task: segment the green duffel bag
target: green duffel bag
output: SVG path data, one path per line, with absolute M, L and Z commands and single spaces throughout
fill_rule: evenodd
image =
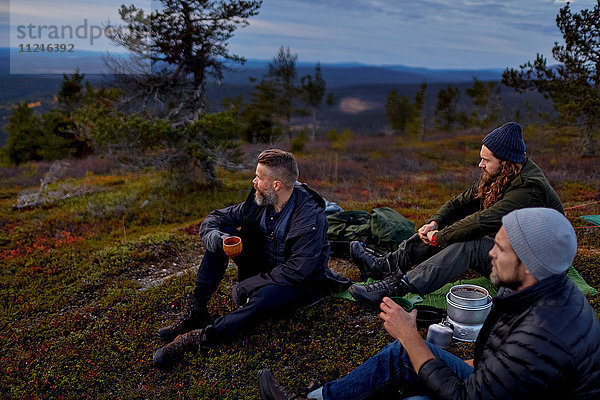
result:
M 364 211 L 343 211 L 327 216 L 328 224 L 328 237 L 332 247 L 332 254 L 342 256 L 347 256 L 349 243 L 355 240 L 361 241 L 369 247 L 382 253 L 395 250 L 401 242 L 414 234 L 414 223 L 404 217 L 394 210 L 388 207 L 373 208 L 371 213 Z

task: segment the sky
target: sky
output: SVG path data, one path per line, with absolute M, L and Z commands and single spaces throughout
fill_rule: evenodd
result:
M 515 67 L 535 58 L 538 52 L 551 59 L 551 49 L 555 41 L 561 41 L 561 36 L 555 22 L 556 14 L 567 2 L 560 0 L 395 0 L 264 0 L 258 15 L 251 18 L 249 26 L 237 30 L 229 45 L 230 52 L 251 59 L 271 60 L 281 46 L 289 47 L 301 62 L 341 63 L 352 62 L 374 65 L 400 65 L 438 69 L 474 69 Z M 0 47 L 14 47 L 40 42 L 39 33 L 48 44 L 73 44 L 75 50 L 118 51 L 104 36 L 98 38 L 99 28 L 108 21 L 119 24 L 117 10 L 124 0 L 9 0 L 0 0 Z M 69 38 L 49 39 L 49 27 L 39 31 L 40 27 L 53 25 L 63 27 L 68 25 L 73 30 L 79 27 L 79 37 Z M 570 7 L 575 11 L 594 7 L 596 0 L 573 0 Z M 152 7 L 150 0 L 133 0 L 125 4 L 135 4 L 149 11 Z

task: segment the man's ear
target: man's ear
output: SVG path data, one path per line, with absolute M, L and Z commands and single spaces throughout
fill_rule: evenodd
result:
M 276 191 L 278 191 L 282 189 L 283 187 L 283 183 L 280 181 L 276 180 L 274 181 L 273 182 L 273 189 Z

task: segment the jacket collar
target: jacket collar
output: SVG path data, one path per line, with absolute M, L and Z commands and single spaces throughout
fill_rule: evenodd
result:
M 558 274 L 542 280 L 527 288 L 516 292 L 506 288 L 502 288 L 498 291 L 498 295 L 493 300 L 494 306 L 500 309 L 516 311 L 526 309 L 542 297 L 549 292 L 554 291 L 564 285 L 567 278 L 566 273 Z
M 313 190 L 307 185 L 303 183 L 297 181 L 294 185 L 294 191 L 296 195 L 296 199 L 295 203 L 298 208 L 303 206 L 307 201 L 312 200 L 316 203 L 318 207 L 324 210 L 325 208 L 325 200 L 317 192 Z M 247 197 L 246 201 L 259 207 L 255 202 L 254 197 L 255 197 L 256 189 L 252 187 Z

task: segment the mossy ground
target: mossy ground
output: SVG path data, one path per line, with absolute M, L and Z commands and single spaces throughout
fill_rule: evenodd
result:
M 261 147 L 247 146 L 249 169 L 233 173 L 220 171 L 221 186 L 215 190 L 196 185 L 175 189 L 160 173 L 109 174 L 103 166 L 100 174 L 93 174 L 94 162 L 74 163 L 74 168 L 84 169 L 54 184 L 86 185 L 91 189 L 84 196 L 68 198 L 42 207 L 17 211 L 12 209 L 19 191 L 32 187 L 49 166 L 37 163 L 20 169 L 6 169 L 0 184 L 0 341 L 0 384 L 4 397 L 13 399 L 142 398 L 257 399 L 256 373 L 260 368 L 271 367 L 286 386 L 299 391 L 315 379 L 322 382 L 343 376 L 391 341 L 376 314 L 353 303 L 330 296 L 317 304 L 262 323 L 236 341 L 187 355 L 181 363 L 167 370 L 153 368 L 151 355 L 161 344 L 155 332 L 180 312 L 184 294 L 193 288 L 194 274 L 204 250 L 197 235 L 198 225 L 210 210 L 243 201 L 254 173 L 252 162 Z M 393 208 L 420 226 L 445 201 L 476 180 L 481 133 L 437 138 L 418 143 L 391 137 L 364 137 L 345 144 L 345 150 L 331 150 L 329 141 L 310 142 L 298 157 L 302 180 L 346 209 L 368 209 L 385 205 Z M 572 132 L 532 127 L 525 132 L 529 155 L 543 168 L 567 208 L 600 201 L 600 173 L 597 159 L 580 159 L 576 152 L 576 136 Z M 574 264 L 590 285 L 600 290 L 600 228 L 592 228 L 579 216 L 600 213 L 598 204 L 567 210 L 567 215 L 576 228 L 580 245 Z M 235 309 L 229 290 L 236 281 L 236 270 L 231 267 L 208 308 L 215 316 Z M 357 281 L 359 272 L 344 258 L 331 258 L 331 268 Z M 464 358 L 470 358 L 473 344 L 455 343 L 450 351 Z M 589 300 L 596 312 L 600 314 L 600 296 Z

